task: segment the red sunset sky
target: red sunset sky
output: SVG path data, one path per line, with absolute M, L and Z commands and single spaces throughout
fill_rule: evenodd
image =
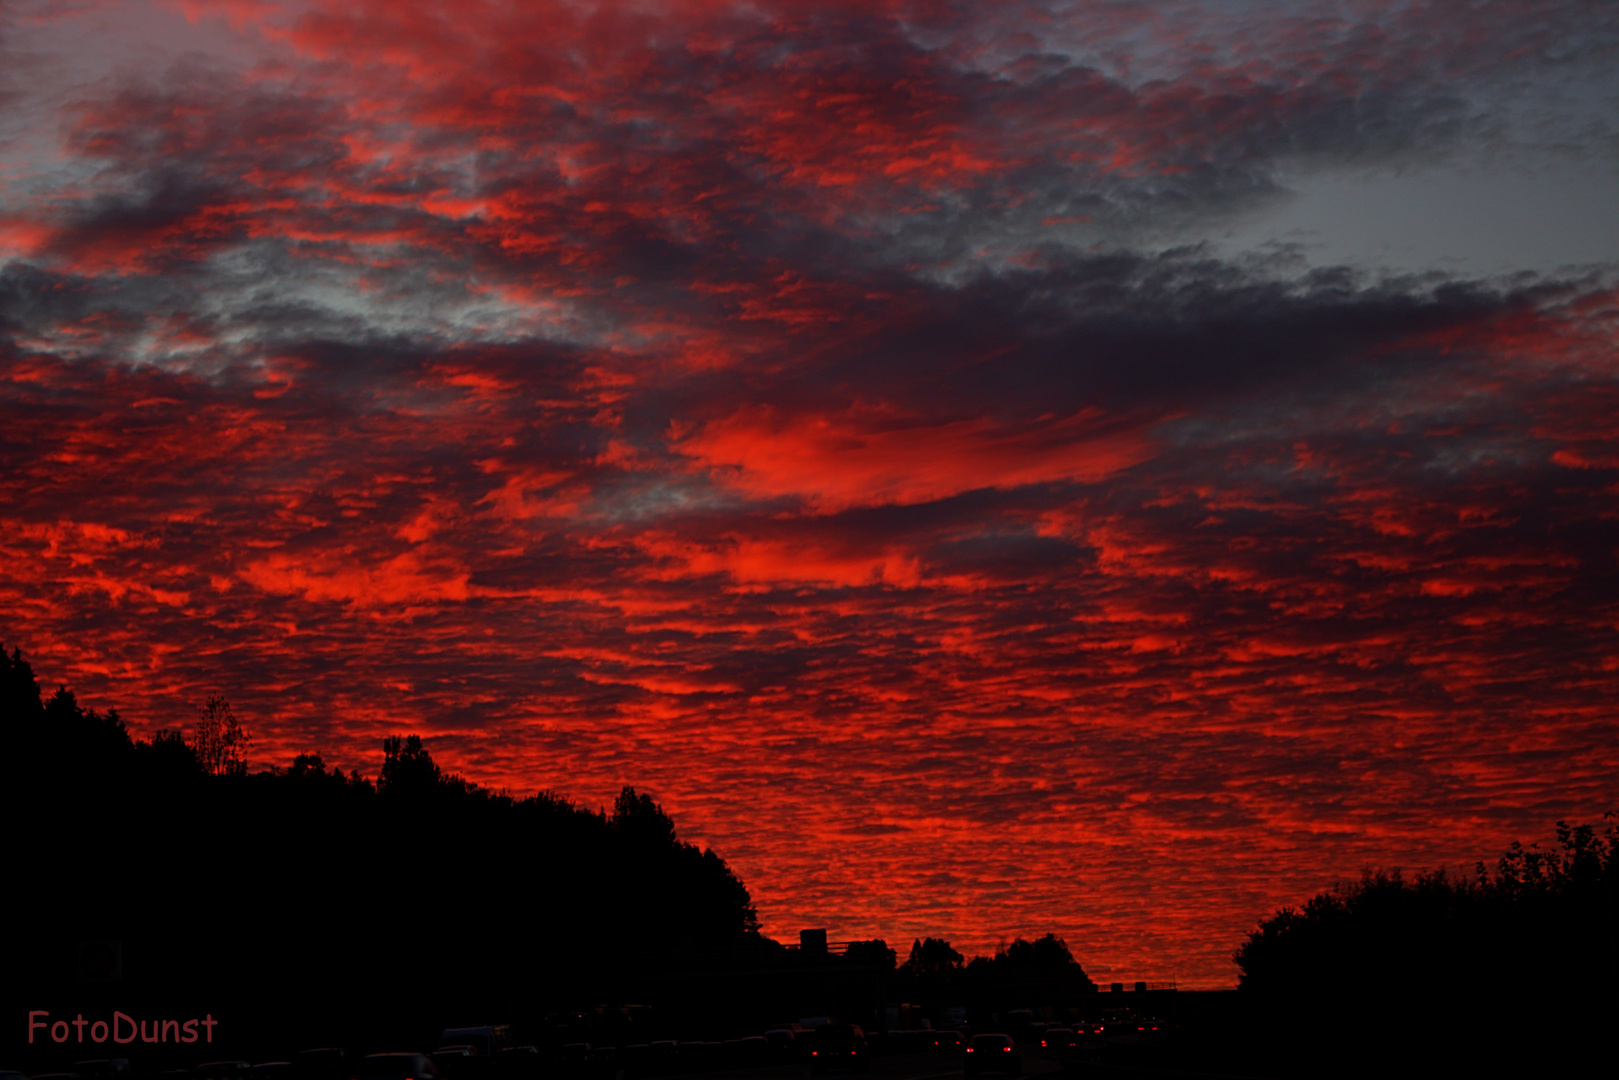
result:
M 206 696 L 229 697 L 267 767 L 307 750 L 374 775 L 385 734 L 419 732 L 440 762 L 479 782 L 601 805 L 633 783 L 737 869 L 774 937 L 825 925 L 833 938 L 944 936 L 969 953 L 1054 930 L 1095 977 L 1231 986 L 1231 952 L 1260 918 L 1368 867 L 1463 868 L 1619 803 L 1619 6 L 1608 3 L 517 2 L 33 0 L 0 4 L 0 638 L 88 705 L 119 708 L 137 734 L 190 723 Z

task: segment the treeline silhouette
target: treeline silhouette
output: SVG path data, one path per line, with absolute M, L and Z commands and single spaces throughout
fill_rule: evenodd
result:
M 1553 849 L 1514 842 L 1492 870 L 1479 862 L 1471 875 L 1455 875 L 1440 869 L 1407 878 L 1398 872 L 1366 871 L 1360 880 L 1318 894 L 1299 908 L 1284 908 L 1258 926 L 1236 952 L 1241 995 L 1275 1025 L 1275 1041 L 1284 1046 L 1331 1047 L 1348 1072 L 1394 1060 L 1452 1068 L 1468 1065 L 1493 1072 L 1507 1066 L 1544 1069 L 1559 1061 L 1573 1063 L 1611 1041 L 1619 995 L 1619 840 L 1610 811 L 1606 830 L 1559 821 Z
M 516 799 L 443 772 L 416 736 L 387 738 L 377 780 L 327 768 L 318 754 L 299 755 L 288 768 L 248 774 L 240 757 L 246 739 L 223 700 L 209 701 L 190 742 L 173 730 L 136 740 L 116 712 L 82 708 L 66 687 L 44 699 L 27 659 L 0 649 L 0 779 L 9 838 L 5 878 L 12 925 L 4 939 L 7 1007 L 72 1012 L 93 1008 L 174 1016 L 230 1013 L 236 1026 L 256 1024 L 286 1041 L 338 1039 L 359 1028 L 416 1034 L 434 1025 L 554 1007 L 559 986 L 605 967 L 646 967 L 669 955 L 760 946 L 757 919 L 746 887 L 717 855 L 679 840 L 674 824 L 651 797 L 626 786 L 609 812 L 591 812 L 551 792 Z M 96 972 L 83 970 L 87 946 L 98 956 Z
M 945 939 L 929 937 L 914 940 L 906 961 L 898 963 L 898 953 L 882 939 L 851 942 L 842 958 L 834 958 L 851 967 L 876 970 L 880 977 L 878 986 L 884 1000 L 912 1003 L 920 1014 L 943 1018 L 951 1006 L 965 1008 L 967 1020 L 974 1025 L 989 1024 L 1000 1011 L 1033 1003 L 1092 1012 L 1097 1009 L 1097 987 L 1061 938 L 1049 933 L 1032 941 L 1019 937 L 990 956 L 974 956 L 969 960 Z
M 848 962 L 895 972 L 901 985 L 950 989 L 962 987 L 982 978 L 1053 978 L 1071 980 L 1076 988 L 1093 992 L 1096 988 L 1063 940 L 1049 933 L 1031 942 L 1020 937 L 990 957 L 976 956 L 969 961 L 946 940 L 931 937 L 915 939 L 905 963 L 898 963 L 898 953 L 882 939 L 850 942 L 844 955 Z
M 997 988 L 1010 986 L 1053 1002 L 1078 1000 L 1098 989 L 1062 939 L 1050 933 L 1031 941 L 1019 937 L 990 956 L 974 956 L 969 960 L 946 940 L 932 937 L 915 939 L 906 960 L 899 964 L 897 953 L 882 940 L 850 942 L 845 955 L 846 961 L 894 972 L 890 985 L 915 999 L 964 1000 L 993 999 Z
M 938 1017 L 963 1003 L 975 1019 L 1030 1000 L 1075 1006 L 1097 990 L 1060 937 L 1018 938 L 992 956 L 968 959 L 940 938 L 917 939 L 904 963 L 883 940 L 853 942 L 841 954 L 792 949 L 763 936 L 746 887 L 716 854 L 679 840 L 674 823 L 650 795 L 625 786 L 607 812 L 585 809 L 550 791 L 519 799 L 444 772 L 418 736 L 387 736 L 375 780 L 328 767 L 317 753 L 298 754 L 287 767 L 248 772 L 250 738 L 223 697 L 201 705 L 189 731 L 159 730 L 149 739 L 133 738 L 118 712 L 85 708 L 65 686 L 46 697 L 21 651 L 0 649 L 0 793 L 13 842 L 5 863 L 16 932 L 0 939 L 4 1008 L 67 1015 L 229 1016 L 232 1046 L 287 1047 L 364 1039 L 417 1046 L 443 1026 L 538 1017 L 590 1001 L 657 1001 L 665 1022 L 721 1029 L 827 1011 L 882 1026 L 884 1002 L 905 1001 Z

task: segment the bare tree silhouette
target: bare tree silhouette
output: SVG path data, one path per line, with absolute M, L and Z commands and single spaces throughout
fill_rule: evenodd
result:
M 247 772 L 246 752 L 252 745 L 252 741 L 235 718 L 229 702 L 219 695 L 210 698 L 199 709 L 199 719 L 191 742 L 198 761 L 209 775 L 241 775 Z

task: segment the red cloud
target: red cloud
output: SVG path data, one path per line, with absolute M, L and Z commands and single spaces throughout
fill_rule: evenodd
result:
M 1045 417 L 1013 426 L 985 417 L 934 420 L 904 415 L 894 408 L 856 406 L 833 415 L 783 416 L 768 408 L 748 407 L 676 438 L 675 445 L 702 467 L 716 472 L 723 482 L 759 498 L 786 496 L 803 499 L 817 509 L 833 511 L 859 506 L 933 501 L 976 489 L 1058 482 L 1095 482 L 1150 458 L 1154 451 L 1149 434 L 1111 424 L 1095 410 L 1067 417 Z

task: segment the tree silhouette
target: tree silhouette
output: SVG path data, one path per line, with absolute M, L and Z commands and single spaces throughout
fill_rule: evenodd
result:
M 1365 871 L 1359 882 L 1335 887 L 1262 921 L 1234 955 L 1244 996 L 1273 1016 L 1303 1044 L 1353 1039 L 1364 1065 L 1382 1054 L 1410 1051 L 1404 1036 L 1419 1024 L 1429 1046 L 1500 1046 L 1503 1032 L 1555 1031 L 1558 1037 L 1533 1052 L 1563 1051 L 1600 1029 L 1603 1002 L 1613 1000 L 1619 968 L 1613 929 L 1619 915 L 1619 834 L 1558 822 L 1556 851 L 1513 843 L 1491 874 L 1480 862 L 1472 880 L 1437 870 L 1407 878 L 1398 872 Z M 1505 1067 L 1499 1057 L 1488 1062 L 1492 1070 Z
M 1065 942 L 1054 934 L 1049 933 L 1031 942 L 1019 937 L 991 957 L 975 956 L 965 967 L 967 983 L 982 993 L 992 996 L 1014 987 L 1039 995 L 1055 995 L 1055 999 L 1072 1000 L 1094 992 L 1097 987 L 1072 955 Z
M 433 761 L 420 736 L 413 734 L 405 737 L 391 736 L 384 739 L 384 761 L 378 783 L 379 792 L 430 794 L 443 779 L 440 767 Z
M 903 968 L 918 978 L 930 978 L 949 974 L 962 968 L 965 957 L 953 948 L 946 939 L 928 938 L 915 940 L 909 957 Z
M 39 685 L 30 665 L 17 648 L 8 656 L 0 644 L 0 718 L 7 726 L 37 719 L 41 710 Z
M 867 940 L 850 942 L 844 955 L 849 963 L 865 966 L 875 966 L 886 971 L 896 970 L 897 952 L 882 939 Z
M 194 748 L 186 743 L 181 732 L 176 730 L 159 729 L 150 742 L 136 743 L 136 750 L 146 758 L 148 766 L 154 775 L 165 775 L 175 778 L 194 777 L 202 774 L 203 770 Z
M 657 803 L 647 794 L 638 794 L 633 786 L 625 786 L 616 798 L 609 824 L 619 835 L 632 844 L 652 848 L 665 847 L 675 842 L 675 824 Z
M 287 771 L 289 776 L 301 778 L 312 776 L 325 776 L 325 766 L 322 756 L 317 753 L 305 753 L 296 755 L 292 764 Z
M 708 943 L 734 937 L 737 931 L 756 934 L 759 922 L 746 888 L 717 854 L 678 840 L 673 820 L 651 796 L 628 785 L 621 790 L 605 823 L 616 842 L 611 858 L 618 896 L 618 918 L 654 939 L 700 938 Z
M 1082 970 L 1063 940 L 1051 932 L 1031 942 L 1019 937 L 990 959 L 975 957 L 970 967 L 986 966 L 991 970 L 995 970 L 1040 975 L 1084 975 Z
M 24 842 L 7 865 L 8 879 L 29 884 L 11 898 L 25 932 L 0 941 L 0 1005 L 24 1009 L 24 994 L 74 993 L 73 949 L 87 937 L 121 940 L 132 972 L 153 1009 L 200 986 L 237 1016 L 287 1019 L 281 1002 L 299 1001 L 301 1033 L 266 1033 L 267 1038 L 327 1039 L 336 1028 L 374 1031 L 384 1042 L 442 1021 L 449 1012 L 547 1011 L 567 1004 L 565 987 L 622 985 L 695 954 L 706 963 L 738 963 L 759 953 L 758 921 L 747 888 L 716 853 L 680 840 L 670 817 L 650 795 L 626 787 L 607 814 L 587 810 L 548 790 L 520 799 L 444 773 L 419 735 L 386 738 L 376 782 L 328 768 L 318 753 L 299 754 L 286 768 L 247 773 L 247 736 L 222 697 L 211 698 L 190 741 L 170 729 L 136 741 L 116 712 L 85 709 L 65 686 L 43 700 L 31 666 L 16 650 L 0 654 L 0 813 L 21 837 L 116 837 L 116 843 Z M 210 888 L 229 888 L 231 903 L 197 902 Z
M 242 775 L 247 771 L 246 750 L 251 747 L 252 741 L 236 720 L 228 701 L 220 696 L 212 696 L 198 710 L 199 716 L 191 744 L 204 771 L 213 776 Z

